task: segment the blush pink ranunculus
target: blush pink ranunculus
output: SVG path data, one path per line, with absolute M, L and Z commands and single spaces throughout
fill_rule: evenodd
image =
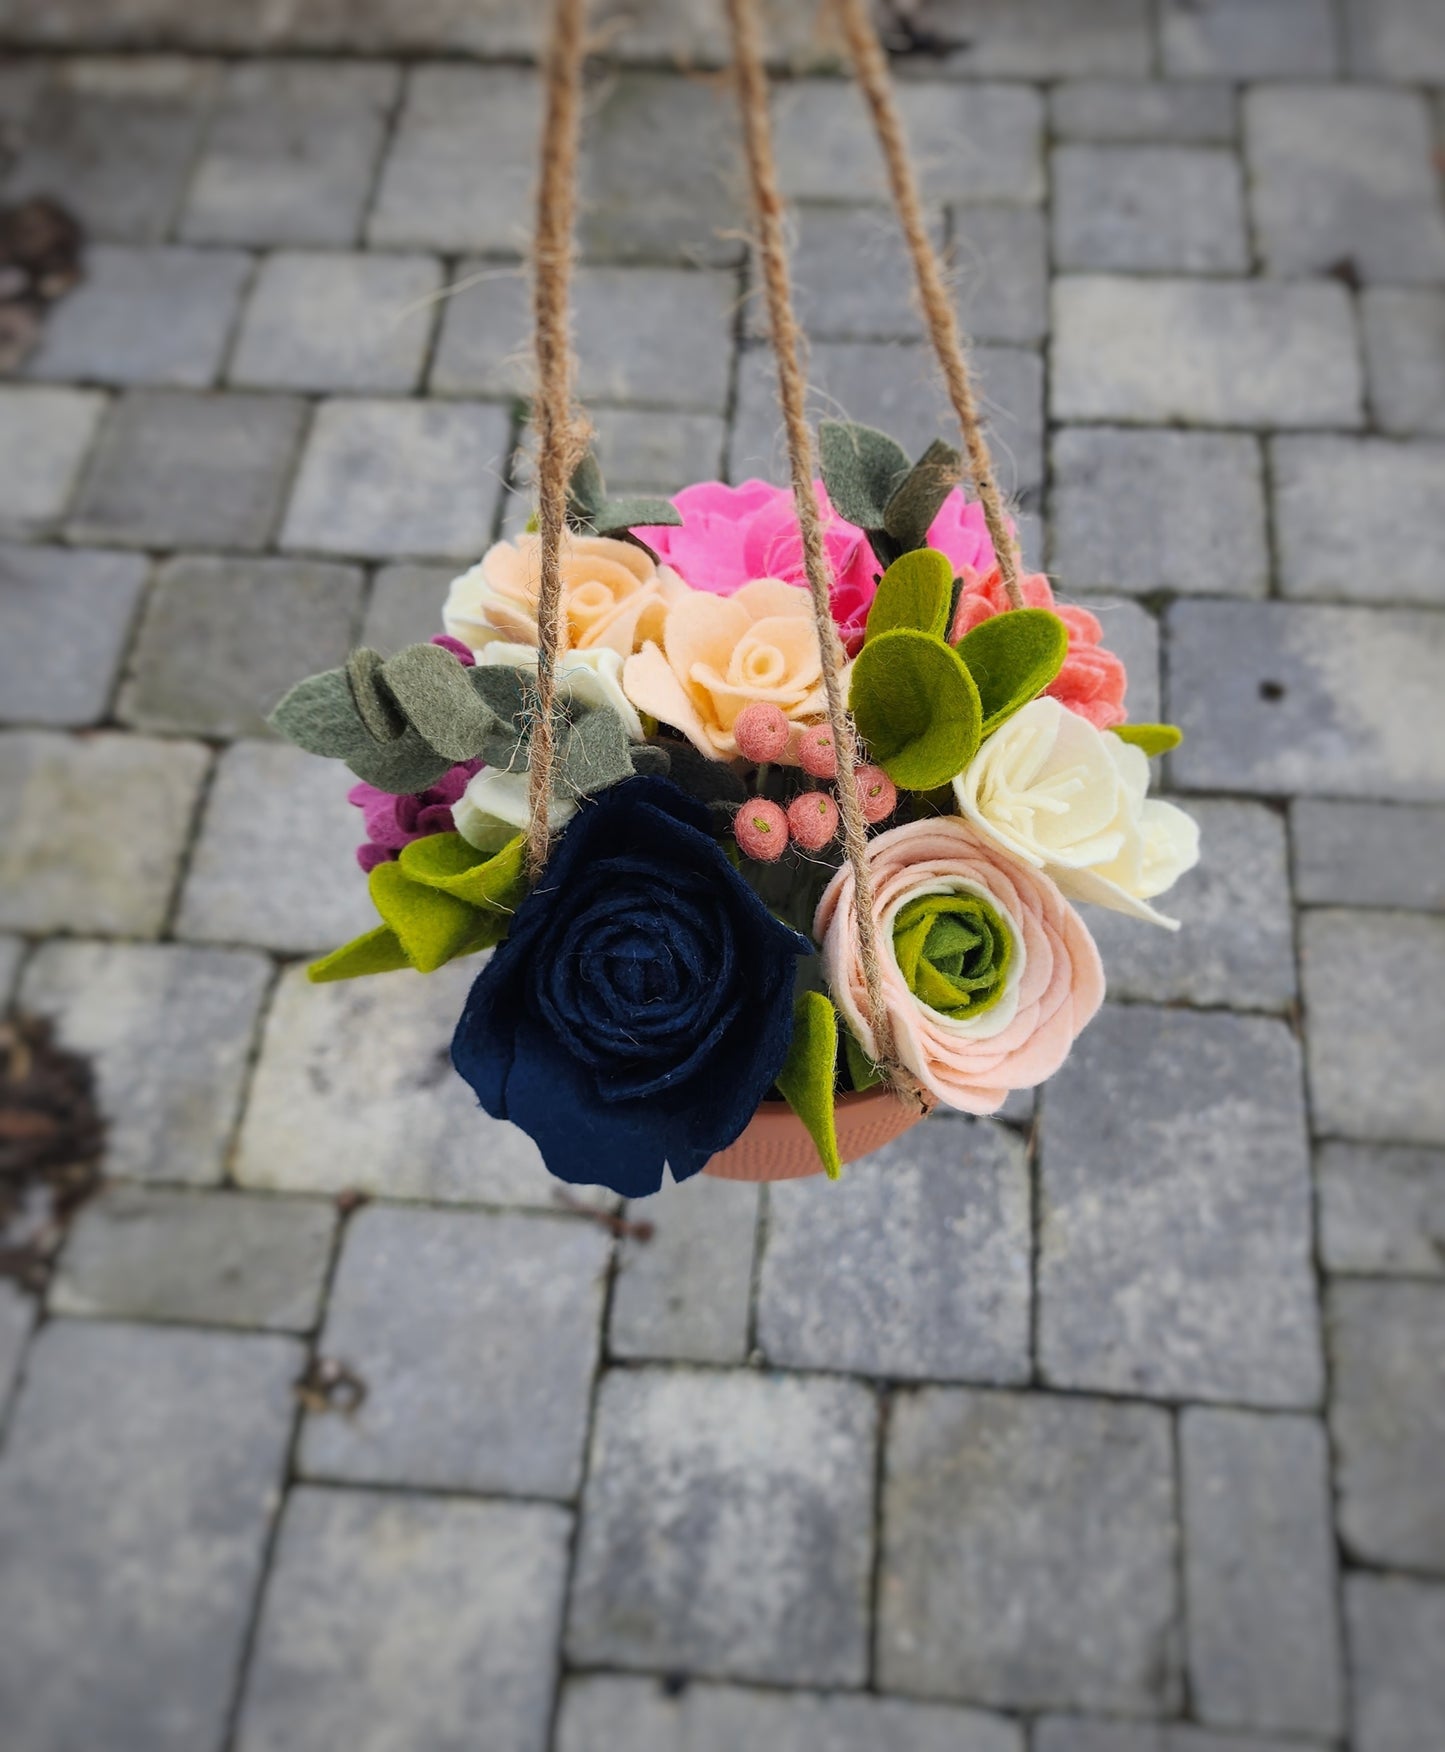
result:
M 1007 854 L 957 817 L 935 817 L 888 830 L 869 842 L 868 857 L 874 885 L 873 911 L 878 930 L 884 999 L 899 1058 L 928 1092 L 950 1107 L 977 1114 L 995 1112 L 1012 1089 L 1034 1087 L 1059 1068 L 1076 1038 L 1103 1002 L 1104 976 L 1097 948 L 1080 918 L 1048 875 Z M 1008 980 L 998 1001 L 974 1017 L 949 1016 L 929 1007 L 908 987 L 893 942 L 894 919 L 909 899 L 952 891 L 981 897 L 1001 919 L 1011 936 Z M 830 992 L 866 1052 L 876 1057 L 876 1039 L 866 1019 L 866 987 L 859 950 L 856 887 L 846 862 L 825 889 L 813 923 Z

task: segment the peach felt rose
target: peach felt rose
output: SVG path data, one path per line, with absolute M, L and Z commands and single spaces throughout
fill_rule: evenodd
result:
M 562 545 L 561 562 L 569 649 L 609 648 L 626 658 L 647 639 L 659 637 L 668 601 L 686 593 L 686 586 L 671 568 L 656 564 L 645 550 L 630 541 L 566 534 Z M 494 640 L 535 647 L 538 641 L 536 615 L 540 570 L 540 536 L 525 533 L 515 543 L 499 542 L 475 566 L 452 582 L 442 613 L 446 632 L 478 652 Z
M 1079 917 L 1050 878 L 1007 854 L 957 818 L 927 818 L 885 832 L 869 843 L 885 1000 L 900 1060 L 938 1101 L 978 1115 L 995 1111 L 1011 1089 L 1033 1087 L 1055 1072 L 1104 997 L 1104 976 L 1097 949 Z M 845 863 L 825 890 L 813 924 L 831 994 L 866 1052 L 876 1055 L 859 952 L 855 884 Z
M 713 759 L 733 759 L 740 753 L 732 730 L 742 709 L 757 700 L 777 705 L 792 724 L 819 722 L 826 713 L 820 654 L 807 591 L 774 579 L 759 579 L 726 596 L 687 590 L 668 605 L 659 643 L 651 641 L 625 663 L 622 686 L 637 709 L 682 732 L 699 751 Z

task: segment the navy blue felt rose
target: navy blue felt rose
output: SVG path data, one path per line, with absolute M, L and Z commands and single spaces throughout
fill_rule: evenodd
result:
M 707 810 L 666 779 L 644 776 L 617 784 L 588 800 L 558 839 L 541 882 L 518 908 L 509 934 L 473 985 L 453 1040 L 452 1062 L 489 1113 L 517 1124 L 535 1139 L 551 1172 L 567 1182 L 604 1185 L 629 1198 L 659 1190 L 665 1163 L 678 1181 L 695 1173 L 742 1131 L 784 1063 L 790 1042 L 796 958 L 814 946 L 774 918 L 730 863 L 710 831 Z

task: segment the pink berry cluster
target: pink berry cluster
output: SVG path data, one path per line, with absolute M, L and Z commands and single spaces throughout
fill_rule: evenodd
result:
M 831 790 L 813 789 L 798 794 L 786 809 L 766 798 L 751 799 L 739 808 L 734 819 L 734 834 L 740 850 L 751 859 L 770 862 L 778 859 L 792 842 L 805 851 L 820 851 L 834 839 L 840 824 L 839 806 Z M 776 705 L 755 701 L 744 708 L 733 727 L 738 750 L 745 759 L 764 765 L 790 754 L 807 774 L 821 780 L 837 779 L 837 753 L 831 727 L 825 724 L 798 730 Z M 893 782 L 875 765 L 860 765 L 855 771 L 864 818 L 870 825 L 884 819 L 896 807 L 897 795 Z

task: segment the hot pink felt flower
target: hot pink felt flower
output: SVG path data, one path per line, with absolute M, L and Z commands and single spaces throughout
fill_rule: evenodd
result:
M 481 769 L 481 760 L 468 760 L 454 766 L 432 785 L 419 794 L 390 794 L 362 781 L 348 791 L 348 801 L 362 810 L 366 839 L 355 851 L 360 869 L 369 874 L 378 864 L 396 859 L 404 846 L 417 839 L 454 830 L 452 806 L 460 799 L 471 777 Z
M 1011 1089 L 1033 1087 L 1056 1071 L 1104 996 L 1104 976 L 1097 948 L 1081 920 L 1049 877 L 1002 851 L 957 818 L 938 817 L 887 830 L 869 843 L 885 1002 L 900 1059 L 926 1090 L 951 1107 L 978 1114 L 996 1111 Z M 831 994 L 866 1052 L 876 1055 L 859 949 L 856 891 L 850 868 L 844 863 L 825 891 L 813 921 Z

